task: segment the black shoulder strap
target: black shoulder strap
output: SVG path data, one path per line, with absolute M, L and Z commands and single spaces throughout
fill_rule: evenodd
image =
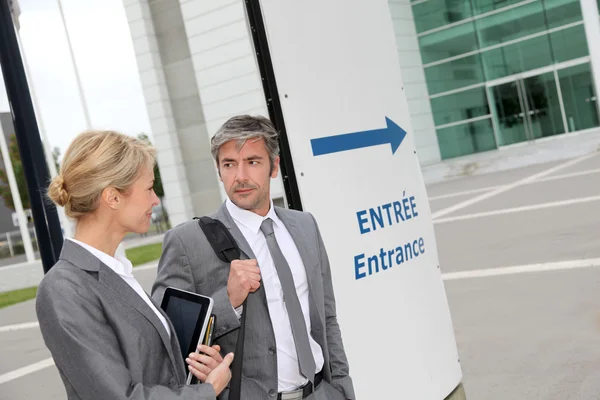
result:
M 233 237 L 229 231 L 221 221 L 208 217 L 194 218 L 199 220 L 200 226 L 216 254 L 223 262 L 230 263 L 234 260 L 240 259 L 241 253 Z M 240 323 L 240 328 L 232 365 L 232 377 L 230 387 L 229 400 L 240 400 L 241 396 L 241 380 L 243 359 L 243 355 L 245 332 L 245 324 L 247 312 L 247 298 L 243 303 L 243 310 Z
M 233 237 L 227 228 L 223 224 L 221 221 L 206 216 L 199 218 L 199 222 L 200 226 L 216 254 L 223 262 L 231 263 L 231 261 L 240 259 L 241 255 L 240 251 Z

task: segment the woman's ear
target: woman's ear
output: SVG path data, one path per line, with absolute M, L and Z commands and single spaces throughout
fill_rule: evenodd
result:
M 110 187 L 106 188 L 102 191 L 101 200 L 106 206 L 114 210 L 118 209 L 121 203 L 121 193 L 117 189 Z

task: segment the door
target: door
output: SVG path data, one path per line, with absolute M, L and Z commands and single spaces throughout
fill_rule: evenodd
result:
M 556 83 L 556 75 L 552 72 L 518 79 L 508 82 L 495 85 L 489 87 L 495 126 L 499 145 L 503 146 L 535 139 L 565 133 L 565 128 L 563 114 Z

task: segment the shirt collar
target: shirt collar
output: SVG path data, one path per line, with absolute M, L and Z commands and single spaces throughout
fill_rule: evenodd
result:
M 119 275 L 127 277 L 132 277 L 132 271 L 133 267 L 131 263 L 128 259 L 117 254 L 116 257 L 111 256 L 87 244 L 77 240 L 73 238 L 66 238 L 78 244 L 87 250 L 91 253 L 102 262 Z
M 241 208 L 236 205 L 227 197 L 226 204 L 227 209 L 234 220 L 248 229 L 254 234 L 258 234 L 263 221 L 268 218 L 272 219 L 275 226 L 280 226 L 281 221 L 276 214 L 272 200 L 270 202 L 270 206 L 269 211 L 266 216 L 263 217 L 253 212 Z

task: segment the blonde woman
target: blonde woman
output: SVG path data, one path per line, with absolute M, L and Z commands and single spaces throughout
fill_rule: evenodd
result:
M 51 352 L 64 384 L 69 399 L 101 400 L 184 399 L 215 399 L 231 379 L 229 367 L 234 354 L 221 358 L 218 346 L 199 349 L 207 355 L 193 354 L 186 357 L 188 368 L 203 384 L 185 385 L 186 373 L 182 356 L 172 325 L 164 313 L 153 303 L 132 274 L 132 264 L 126 259 L 114 253 L 127 232 L 142 233 L 149 229 L 153 207 L 159 203 L 153 190 L 155 154 L 153 148 L 139 140 L 114 132 L 84 132 L 76 138 L 65 153 L 61 173 L 50 183 L 48 197 L 58 205 L 64 207 L 66 214 L 77 222 L 74 238 L 65 240 L 59 261 L 46 275 L 39 286 L 36 309 L 44 341 Z

